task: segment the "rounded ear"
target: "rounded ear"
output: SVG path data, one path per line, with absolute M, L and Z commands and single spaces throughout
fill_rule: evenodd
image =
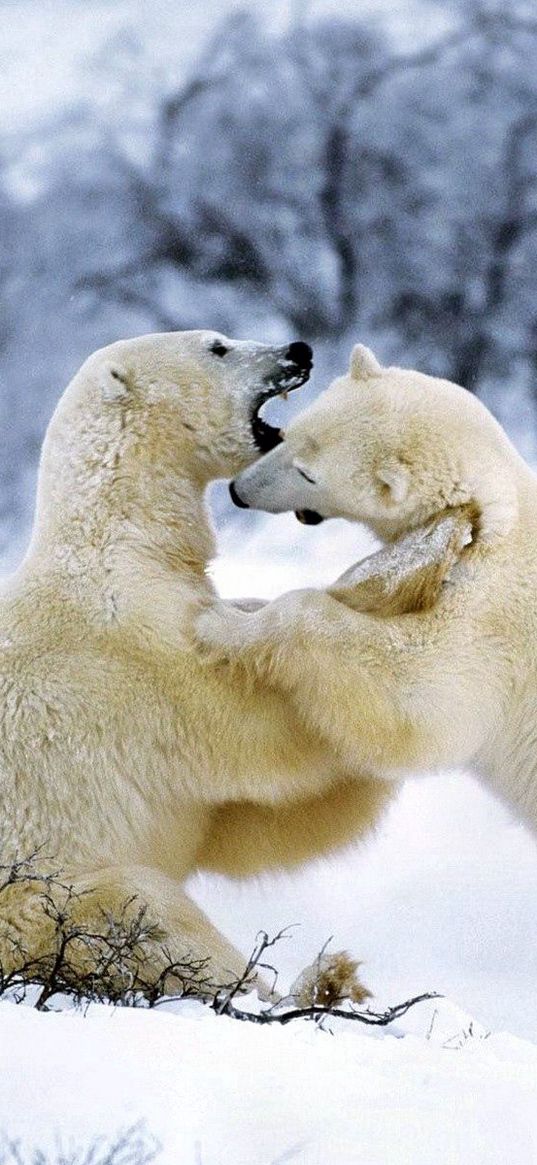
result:
M 126 371 L 118 364 L 114 362 L 108 362 L 103 365 L 99 371 L 99 386 L 103 399 L 108 402 L 112 402 L 124 399 L 129 395 L 130 387 Z
M 400 503 L 404 501 L 409 491 L 410 483 L 410 473 L 407 467 L 394 457 L 381 465 L 376 472 L 376 477 L 383 487 L 383 491 L 393 503 Z
M 382 367 L 372 351 L 363 344 L 356 344 L 352 351 L 349 370 L 352 377 L 358 381 L 379 375 L 382 371 Z

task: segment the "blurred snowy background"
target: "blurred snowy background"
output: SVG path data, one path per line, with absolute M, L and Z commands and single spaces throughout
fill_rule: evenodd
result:
M 401 0 L 264 0 L 203 0 L 3 0 L 0 4 L 0 397 L 2 448 L 0 464 L 0 562 L 14 566 L 28 540 L 38 449 L 56 399 L 82 360 L 99 345 L 145 331 L 206 327 L 271 341 L 302 337 L 314 343 L 316 366 L 312 387 L 285 409 L 300 408 L 345 362 L 357 338 L 373 345 L 382 357 L 456 379 L 484 397 L 530 460 L 537 455 L 537 14 L 533 2 Z M 417 990 L 442 989 L 485 1022 L 537 1038 L 536 983 L 537 855 L 534 841 L 468 777 L 442 776 L 408 785 L 381 832 L 365 849 L 296 876 L 237 888 L 200 877 L 193 886 L 199 901 L 246 951 L 257 928 L 302 922 L 300 935 L 284 957 L 291 973 L 331 934 L 366 960 L 365 980 L 391 1002 Z M 289 586 L 328 581 L 369 545 L 362 532 L 336 523 L 305 531 L 289 517 L 258 521 L 232 510 L 222 486 L 214 492 L 222 555 L 214 571 L 223 592 L 273 594 Z
M 124 0 L 3 0 L 0 57 L 0 370 L 3 446 L 1 466 L 0 556 L 13 562 L 28 537 L 36 460 L 45 426 L 58 395 L 87 353 L 123 335 L 202 326 L 267 340 L 309 339 L 317 352 L 316 389 L 344 360 L 357 337 L 377 347 L 382 357 L 451 377 L 484 396 L 531 455 L 537 427 L 534 393 L 537 358 L 537 16 L 533 2 L 506 5 L 499 0 L 413 1 L 294 0 L 181 2 Z

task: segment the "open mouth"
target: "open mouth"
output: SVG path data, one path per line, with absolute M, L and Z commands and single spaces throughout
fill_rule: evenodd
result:
M 307 343 L 295 342 L 290 345 L 281 361 L 266 379 L 264 388 L 255 401 L 251 424 L 255 444 L 261 453 L 268 453 L 283 441 L 282 431 L 271 425 L 260 416 L 260 411 L 263 405 L 274 396 L 282 396 L 286 399 L 288 393 L 297 389 L 308 380 L 313 366 L 312 350 Z

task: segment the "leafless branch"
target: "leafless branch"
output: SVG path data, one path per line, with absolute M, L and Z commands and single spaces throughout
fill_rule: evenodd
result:
M 5 1139 L 0 1145 L 0 1165 L 150 1165 L 160 1154 L 161 1147 L 157 1141 L 146 1133 L 142 1123 L 137 1123 L 119 1132 L 114 1140 L 108 1142 L 102 1137 L 97 1139 L 87 1149 L 63 1150 L 59 1145 L 55 1159 L 43 1150 L 25 1150 L 19 1141 Z
M 244 974 L 231 991 L 217 993 L 211 1006 L 220 1015 L 224 1015 L 243 1022 L 251 1022 L 259 1025 L 274 1024 L 285 1025 L 295 1020 L 312 1020 L 318 1022 L 326 1018 L 334 1018 L 362 1023 L 368 1026 L 386 1026 L 405 1015 L 407 1011 L 421 1002 L 442 997 L 437 992 L 424 993 L 379 1012 L 366 1008 L 358 1008 L 349 1001 L 347 1007 L 337 1006 L 345 1001 L 334 996 L 335 1001 L 325 1005 L 314 1003 L 310 1006 L 285 1006 L 285 999 L 270 1005 L 256 1014 L 237 1007 L 233 1001 L 237 993 L 251 982 L 255 970 L 266 966 L 261 960 L 266 950 L 275 945 L 284 937 L 288 937 L 289 928 L 285 928 L 272 938 L 264 931 L 258 935 L 256 944 L 248 961 Z M 313 966 L 317 971 L 319 982 L 325 978 L 325 958 L 330 939 L 321 949 Z M 341 955 L 335 957 L 335 982 L 337 982 L 337 966 Z M 370 994 L 364 990 L 364 995 Z
M 208 960 L 193 957 L 178 961 L 171 956 L 160 928 L 148 917 L 147 908 L 135 896 L 125 899 L 115 915 L 96 909 L 96 927 L 79 922 L 77 909 L 81 901 L 90 891 L 79 892 L 61 878 L 59 871 L 41 873 L 33 857 L 0 868 L 4 878 L 0 888 L 0 922 L 2 918 L 2 898 L 16 884 L 35 896 L 36 906 L 47 921 L 49 937 L 44 949 L 33 951 L 25 947 L 20 937 L 4 926 L 1 935 L 4 961 L 0 963 L 0 995 L 19 1001 L 26 997 L 29 989 L 39 990 L 34 1005 L 37 1010 L 47 1010 L 54 996 L 67 995 L 79 1005 L 102 999 L 124 1006 L 156 1006 L 164 996 L 209 998 L 214 992 L 207 972 Z M 159 972 L 155 971 L 155 955 L 158 959 Z
M 285 1025 L 296 1020 L 313 1020 L 327 1017 L 357 1022 L 370 1026 L 387 1026 L 407 1013 L 411 1008 L 424 1001 L 443 997 L 438 993 L 432 992 L 419 995 L 399 1004 L 390 1007 L 380 1012 L 376 1012 L 369 1008 L 360 1010 L 352 1007 L 348 1009 L 333 1007 L 313 1006 L 305 1008 L 291 1008 L 285 1011 L 277 1012 L 269 1009 L 258 1014 L 250 1013 L 231 1004 L 218 1013 L 238 1020 L 260 1024 L 278 1024 Z
M 273 972 L 274 977 L 272 990 L 274 990 L 277 978 L 277 973 L 274 967 L 261 960 L 266 951 L 274 946 L 281 940 L 289 936 L 290 927 L 286 927 L 273 937 L 269 937 L 267 932 L 261 930 L 256 937 L 256 943 L 240 978 L 233 983 L 230 988 L 216 993 L 212 1006 L 218 1014 L 229 1014 L 227 1010 L 237 994 L 243 991 L 252 983 L 256 970 L 261 969 Z

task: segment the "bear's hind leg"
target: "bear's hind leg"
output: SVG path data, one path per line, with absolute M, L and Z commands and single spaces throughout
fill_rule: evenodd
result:
M 76 986 L 86 980 L 105 996 L 107 981 L 113 993 L 121 992 L 122 982 L 127 990 L 153 991 L 157 985 L 162 993 L 187 994 L 212 999 L 217 989 L 235 984 L 243 976 L 247 961 L 222 935 L 184 891 L 181 885 L 160 871 L 144 866 L 113 866 L 85 872 L 69 870 L 45 887 L 38 882 L 13 886 L 3 902 L 0 923 L 0 959 L 5 974 L 25 962 L 43 970 L 42 979 L 55 958 L 62 935 L 69 935 L 64 967 Z M 263 999 L 271 996 L 271 990 L 259 977 L 252 982 Z
M 211 999 L 217 989 L 234 983 L 243 976 L 247 960 L 217 929 L 177 882 L 160 871 L 140 866 L 136 867 L 112 867 L 87 876 L 77 884 L 88 893 L 81 900 L 81 912 L 88 911 L 88 922 L 92 921 L 96 910 L 101 914 L 115 915 L 123 909 L 132 917 L 144 910 L 148 924 L 156 928 L 158 937 L 148 945 L 143 974 L 151 980 L 161 975 L 167 963 L 176 963 L 179 968 L 184 964 L 187 983 L 192 973 L 192 993 Z M 270 996 L 270 989 L 258 976 L 254 984 L 262 998 Z M 173 975 L 165 987 L 173 992 Z

